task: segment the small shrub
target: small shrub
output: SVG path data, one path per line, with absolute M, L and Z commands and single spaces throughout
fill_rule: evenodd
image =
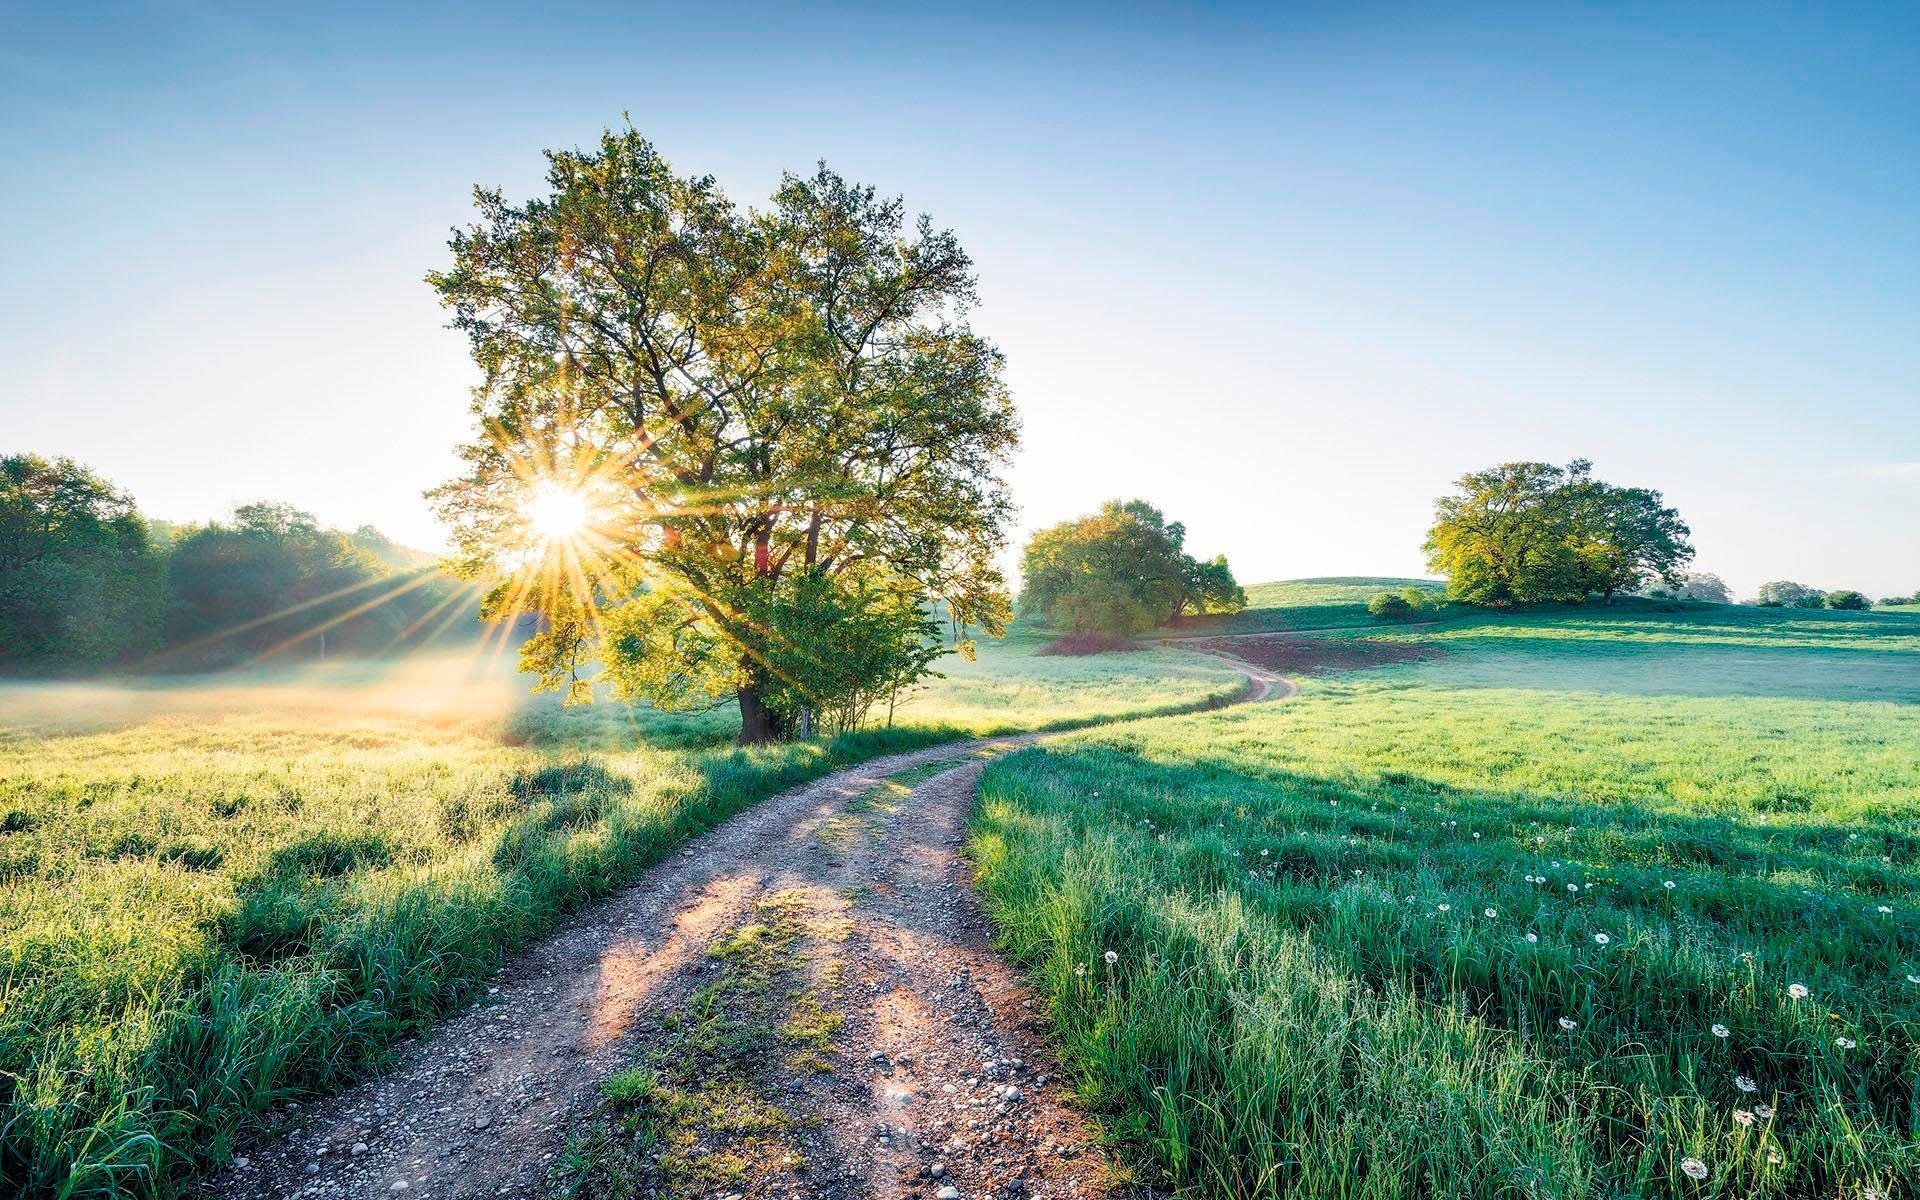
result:
M 1868 599 L 1859 591 L 1842 589 L 1827 593 L 1825 600 L 1826 607 L 1837 610 L 1860 611 L 1870 607 Z
M 1383 591 L 1375 594 L 1368 602 L 1368 612 L 1376 618 L 1383 620 L 1404 620 L 1410 618 L 1417 611 L 1402 593 Z

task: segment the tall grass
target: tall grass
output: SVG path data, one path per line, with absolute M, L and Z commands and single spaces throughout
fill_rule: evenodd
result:
M 82 685 L 0 688 L 0 1195 L 164 1196 L 178 1193 L 284 1103 L 334 1088 L 377 1067 L 394 1043 L 462 1001 L 504 956 L 588 901 L 617 889 L 693 833 L 772 793 L 864 758 L 996 728 L 1083 720 L 1070 698 L 1088 680 L 1104 698 L 1090 716 L 1203 702 L 1240 682 L 1212 659 L 1157 687 L 1136 656 L 1054 667 L 1014 646 L 969 667 L 964 693 L 942 697 L 938 683 L 898 726 L 827 742 L 737 750 L 725 744 L 738 726 L 728 711 L 683 718 L 614 706 L 572 710 L 529 701 L 510 679 L 434 661 L 387 669 L 359 666 L 158 688 Z
M 989 768 L 973 841 L 985 893 L 1006 940 L 1047 992 L 1067 1059 L 1089 1096 L 1184 1190 L 1197 1194 L 1319 1196 L 1909 1195 L 1920 1169 L 1920 659 L 1893 617 L 1874 630 L 1741 620 L 1744 639 L 1649 615 L 1623 672 L 1620 640 L 1591 637 L 1576 615 L 1564 640 L 1547 617 L 1528 618 L 1527 642 L 1450 637 L 1444 659 L 1316 684 L 1288 704 L 1115 727 L 1016 755 Z M 1762 690 L 1803 670 L 1824 671 L 1817 689 Z M 1847 696 L 1835 659 L 1862 666 L 1860 691 Z

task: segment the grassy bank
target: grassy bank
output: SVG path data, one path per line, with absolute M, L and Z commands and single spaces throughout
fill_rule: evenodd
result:
M 1378 626 L 1382 623 L 1367 612 L 1367 603 L 1377 592 L 1416 588 L 1439 600 L 1444 586 L 1433 580 L 1393 577 L 1326 577 L 1249 585 L 1246 589 L 1248 606 L 1238 614 L 1190 618 L 1172 632 L 1176 637 Z M 1456 610 L 1446 606 L 1422 616 L 1427 619 L 1448 615 Z
M 568 710 L 530 701 L 510 677 L 439 659 L 157 687 L 77 685 L 0 688 L 0 1193 L 36 1195 L 168 1195 L 227 1154 L 271 1109 L 338 1086 L 374 1068 L 393 1043 L 458 1003 L 502 957 L 584 903 L 619 887 L 690 835 L 767 795 L 860 759 L 983 731 L 1199 702 L 1237 687 L 1238 676 L 1205 658 L 1179 678 L 1154 683 L 1159 658 L 1117 654 L 1100 661 L 1034 660 L 1018 645 L 989 650 L 948 693 L 936 682 L 895 727 L 829 742 L 735 750 L 730 712 L 678 717 L 611 706 Z M 1075 712 L 1070 698 L 1085 686 L 1099 699 L 1090 713 Z
M 1920 909 L 1920 620 L 1722 610 L 1679 614 L 1526 616 L 1401 635 L 1429 643 L 1433 659 L 1312 683 L 1291 703 L 1113 727 L 1026 752 L 989 768 L 974 839 L 984 890 L 1008 943 L 1048 993 L 1067 1059 L 1088 1094 L 1176 1185 L 1203 1194 L 1319 1196 L 1902 1195 L 1920 1173 Z

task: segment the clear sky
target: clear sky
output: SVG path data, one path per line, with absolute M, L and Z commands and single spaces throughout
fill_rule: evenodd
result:
M 1880 593 L 1920 589 L 1920 5 L 1595 4 L 1207 6 L 556 4 L 57 5 L 0 0 L 0 450 L 74 455 L 129 489 L 152 516 L 205 520 L 253 498 L 287 499 L 345 527 L 369 521 L 418 546 L 440 541 L 419 493 L 452 474 L 474 372 L 424 282 L 479 182 L 524 199 L 539 183 L 542 148 L 587 143 L 624 113 L 685 172 L 712 172 L 738 201 L 764 200 L 781 172 L 825 160 L 956 229 L 978 262 L 984 303 L 975 322 L 1004 348 L 1027 436 L 1013 480 L 1029 528 L 1137 494 L 1187 522 L 1191 549 L 1228 553 L 1243 581 L 1322 574 L 1416 574 L 1432 498 L 1464 471 L 1503 460 L 1592 458 L 1603 479 L 1662 488 L 1693 526 L 1700 560 L 1744 594 L 1772 577 Z

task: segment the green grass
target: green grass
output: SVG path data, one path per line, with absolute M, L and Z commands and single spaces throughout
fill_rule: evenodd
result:
M 1217 659 L 1174 648 L 1154 647 L 1080 657 L 1034 654 L 1047 640 L 1045 633 L 1020 625 L 999 641 L 980 641 L 975 662 L 950 655 L 938 665 L 945 675 L 900 705 L 898 722 L 952 726 L 983 736 L 1023 729 L 1057 728 L 1126 716 L 1182 711 L 1237 694 L 1245 683 L 1241 673 Z
M 1391 577 L 1323 577 L 1252 585 L 1247 587 L 1248 607 L 1238 614 L 1194 618 L 1181 624 L 1177 636 L 1206 636 L 1237 633 L 1378 626 L 1382 623 L 1367 612 L 1366 605 L 1375 593 L 1414 587 L 1439 597 L 1445 585 L 1433 580 Z M 1423 615 L 1423 619 L 1446 615 L 1452 609 Z
M 1238 687 L 1239 677 L 1215 660 L 1168 651 L 1074 659 L 1033 658 L 1031 641 L 991 647 L 902 710 L 897 725 L 837 741 L 737 750 L 731 711 L 678 717 L 608 705 L 576 710 L 529 699 L 512 679 L 449 659 L 351 665 L 162 686 L 0 686 L 0 1195 L 174 1195 L 288 1101 L 335 1088 L 376 1068 L 394 1041 L 459 1004 L 502 957 L 587 901 L 615 890 L 691 834 L 774 792 L 862 758 L 991 730 L 1062 724 L 1204 701 Z
M 1714 608 L 1681 612 L 1525 614 L 1402 633 L 1445 653 L 1428 661 L 1308 683 L 1292 702 L 1107 728 L 1020 753 L 988 768 L 973 841 L 985 896 L 1006 941 L 1047 994 L 1064 1055 L 1087 1095 L 1176 1187 L 1194 1194 L 1320 1196 L 1909 1196 L 1920 1173 L 1920 964 L 1920 619 Z M 1707 1164 L 1703 1183 L 1682 1175 L 1688 1157 Z

